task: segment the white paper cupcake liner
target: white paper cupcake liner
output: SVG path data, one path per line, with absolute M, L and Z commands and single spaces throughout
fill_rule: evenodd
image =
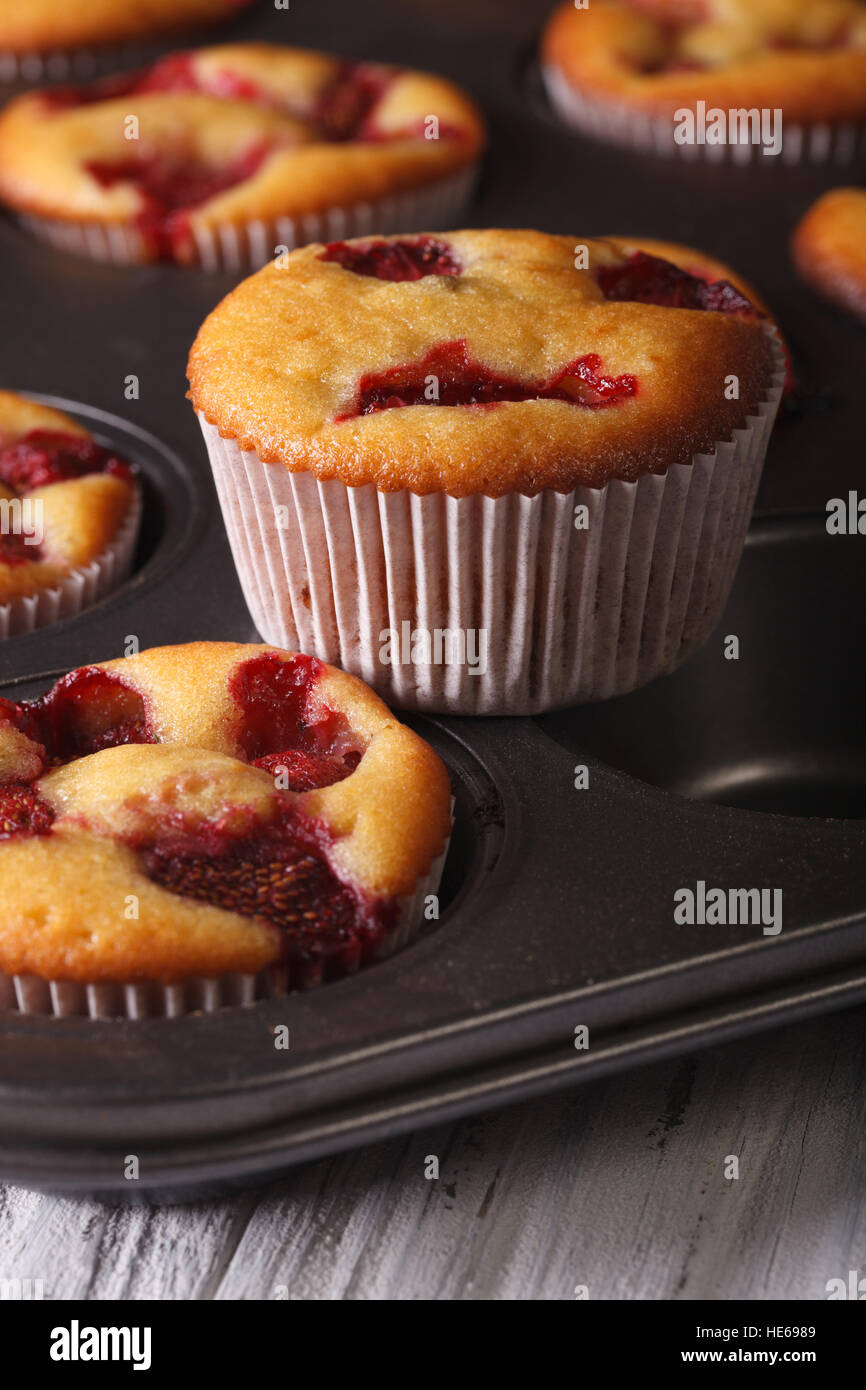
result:
M 743 143 L 679 145 L 674 138 L 674 123 L 671 116 L 635 111 L 623 105 L 587 96 L 574 88 L 560 69 L 551 65 L 542 65 L 542 78 L 552 106 L 565 123 L 603 142 L 683 159 L 690 162 L 729 163 L 741 166 L 756 164 L 760 166 L 812 164 L 850 165 L 866 148 L 866 123 L 814 123 L 806 126 L 782 121 L 782 149 L 777 156 L 765 155 L 760 144 Z
M 195 255 L 191 265 L 207 271 L 249 272 L 260 268 L 276 256 L 279 247 L 290 251 L 299 245 L 371 235 L 408 233 L 447 228 L 458 223 L 473 190 L 478 170 L 478 165 L 424 187 L 346 206 L 336 206 L 300 217 L 284 217 L 268 221 L 256 220 L 237 225 L 226 223 L 215 229 L 194 228 Z M 143 264 L 149 260 L 147 239 L 135 222 L 111 223 L 50 219 L 29 214 L 19 217 L 20 224 L 33 235 L 60 250 L 117 265 Z
M 214 979 L 194 977 L 175 985 L 163 985 L 156 982 L 127 983 L 82 983 L 66 981 L 47 981 L 33 975 L 10 975 L 0 972 L 0 1010 L 62 1018 L 83 1016 L 95 1020 L 139 1019 L 147 1017 L 179 1017 L 193 1013 L 212 1012 L 228 1006 L 249 1005 L 261 1000 L 284 996 L 295 988 L 286 966 L 273 965 L 255 974 L 230 973 Z M 425 922 L 426 897 L 437 894 L 450 841 L 419 880 L 414 892 L 397 899 L 397 915 L 376 958 L 381 960 L 399 950 L 420 934 Z M 304 989 L 325 982 L 307 978 Z
M 119 46 L 95 49 L 85 47 L 69 49 L 34 50 L 26 52 L 13 52 L 0 49 L 0 84 L 44 83 L 88 80 L 116 72 L 118 66 L 128 60 L 132 50 Z
M 784 380 L 784 357 L 774 338 L 776 369 L 765 399 L 730 440 L 660 474 L 557 494 L 458 497 L 379 492 L 371 485 L 353 488 L 261 461 L 199 416 L 239 578 L 254 622 L 265 641 L 290 650 L 308 651 L 359 676 L 392 704 L 409 709 L 462 715 L 529 714 L 622 694 L 672 670 L 705 641 L 721 615 L 738 565 Z M 412 661 L 413 633 L 429 636 L 432 660 Z M 587 508 L 588 526 L 576 530 L 577 507 Z M 486 642 L 486 671 L 478 658 Z
M 20 635 L 73 616 L 90 607 L 116 589 L 128 576 L 131 570 L 142 512 L 142 500 L 140 490 L 136 488 L 130 507 L 113 540 L 106 550 L 87 565 L 70 570 L 55 586 L 43 589 L 32 595 L 18 597 L 0 605 L 0 640 Z

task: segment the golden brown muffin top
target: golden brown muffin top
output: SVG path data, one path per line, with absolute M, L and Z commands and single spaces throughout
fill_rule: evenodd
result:
M 448 776 L 431 748 L 397 720 L 363 682 L 316 660 L 268 647 L 228 643 L 196 643 L 152 650 L 71 672 L 38 701 L 0 704 L 0 970 L 55 980 L 131 982 L 254 972 L 295 952 L 336 949 L 386 927 L 397 899 L 411 893 L 444 847 L 450 824 Z
M 588 96 L 663 113 L 704 101 L 709 108 L 782 108 L 786 120 L 800 123 L 855 120 L 866 118 L 866 11 L 859 0 L 690 0 L 596 0 L 580 11 L 568 0 L 554 12 L 542 37 L 542 59 L 564 75 L 574 88 Z
M 371 238 L 300 249 L 244 281 L 218 305 L 199 331 L 188 365 L 193 405 L 222 434 L 270 462 L 355 486 L 371 482 L 383 490 L 497 495 L 592 485 L 659 472 L 727 439 L 761 401 L 771 382 L 774 354 L 763 318 L 718 264 L 680 246 L 642 253 L 640 239 L 585 240 L 530 231 L 489 230 L 403 238 Z M 679 257 L 686 274 L 657 253 Z M 736 400 L 726 383 L 737 377 Z
M 0 51 L 25 52 L 81 46 L 93 47 L 142 38 L 154 34 L 227 20 L 250 5 L 254 0 L 133 0 L 36 0 L 0 0 Z

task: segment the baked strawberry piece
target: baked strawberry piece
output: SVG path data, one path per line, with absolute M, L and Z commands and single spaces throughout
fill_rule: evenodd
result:
M 195 1001 L 205 980 L 227 985 L 245 976 L 259 995 L 306 987 L 350 973 L 393 949 L 419 921 L 414 896 L 433 882 L 451 825 L 446 770 L 430 748 L 400 723 L 362 683 L 312 658 L 264 647 L 202 643 L 164 649 L 73 671 L 37 700 L 0 705 L 0 869 L 9 888 L 0 911 L 0 985 L 27 1007 L 29 977 L 55 988 L 79 986 L 78 1009 L 84 1010 L 88 987 L 150 986 L 154 1011 L 167 1012 L 165 990 L 177 986 Z
M 140 509 L 139 485 L 133 465 L 96 441 L 79 423 L 66 414 L 11 393 L 0 391 L 0 634 L 7 636 L 70 615 L 111 591 L 127 575 L 132 559 Z
M 311 239 L 333 221 L 350 228 L 355 219 L 391 231 L 385 220 L 434 222 L 438 211 L 449 216 L 465 193 L 485 141 L 481 117 L 463 93 L 443 79 L 380 64 L 345 61 L 322 54 L 267 44 L 240 44 L 168 55 L 145 71 L 84 85 L 51 88 L 14 100 L 0 117 L 0 196 L 37 233 L 61 246 L 100 258 L 137 262 L 157 259 L 234 268 L 275 257 L 279 247 Z M 130 114 L 139 122 L 139 138 L 128 139 Z

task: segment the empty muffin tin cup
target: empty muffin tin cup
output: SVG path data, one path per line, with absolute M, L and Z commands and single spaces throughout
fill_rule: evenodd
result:
M 625 693 L 675 668 L 706 640 L 721 615 L 738 565 L 784 380 L 786 362 L 774 332 L 774 370 L 765 397 L 730 439 L 685 464 L 629 482 L 496 498 L 378 491 L 372 484 L 353 488 L 262 461 L 199 415 L 238 574 L 252 618 L 267 643 L 310 652 L 359 676 L 391 704 L 414 710 L 459 715 L 532 714 Z

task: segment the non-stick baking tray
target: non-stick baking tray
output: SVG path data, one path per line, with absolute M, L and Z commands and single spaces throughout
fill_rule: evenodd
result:
M 165 1200 L 265 1178 L 299 1160 L 566 1084 L 606 1071 L 866 998 L 866 755 L 862 727 L 866 679 L 864 537 L 827 535 L 825 502 L 859 487 L 864 458 L 860 403 L 866 348 L 863 329 L 817 300 L 791 273 L 785 246 L 794 221 L 826 186 L 856 181 L 857 170 L 701 167 L 599 147 L 559 127 L 542 95 L 532 53 L 545 10 L 509 0 L 296 4 L 285 12 L 264 4 L 232 32 L 432 68 L 468 85 L 488 111 L 494 144 L 468 225 L 534 226 L 574 235 L 639 234 L 692 243 L 729 260 L 757 284 L 779 314 L 794 350 L 802 390 L 776 431 L 744 560 L 727 610 L 711 642 L 674 675 L 619 700 L 531 719 L 411 719 L 449 764 L 456 796 L 456 829 L 443 883 L 441 920 L 418 944 L 362 974 L 304 995 L 187 1019 L 105 1023 L 0 1015 L 0 1178 L 54 1190 Z M 196 422 L 184 398 L 186 353 L 201 320 L 234 280 L 161 266 L 130 270 L 102 267 L 48 250 L 2 222 L 2 384 L 53 400 L 138 461 L 146 481 L 146 522 L 135 576 L 118 592 L 80 617 L 0 645 L 0 689 L 10 696 L 32 695 L 68 667 L 121 654 L 130 634 L 144 647 L 199 638 L 255 639 L 238 587 Z M 757 926 L 677 925 L 673 893 L 703 880 L 709 887 L 781 889 L 784 927 L 773 937 Z M 123 1176 L 128 1154 L 140 1157 L 139 1181 Z M 289 1026 L 290 1049 L 276 1049 L 274 1028 Z M 726 635 L 739 637 L 739 660 L 725 659 Z M 139 399 L 124 398 L 128 376 L 139 377 Z M 589 1049 L 574 1048 L 578 1026 L 589 1027 Z M 578 766 L 588 767 L 589 787 L 575 787 Z

